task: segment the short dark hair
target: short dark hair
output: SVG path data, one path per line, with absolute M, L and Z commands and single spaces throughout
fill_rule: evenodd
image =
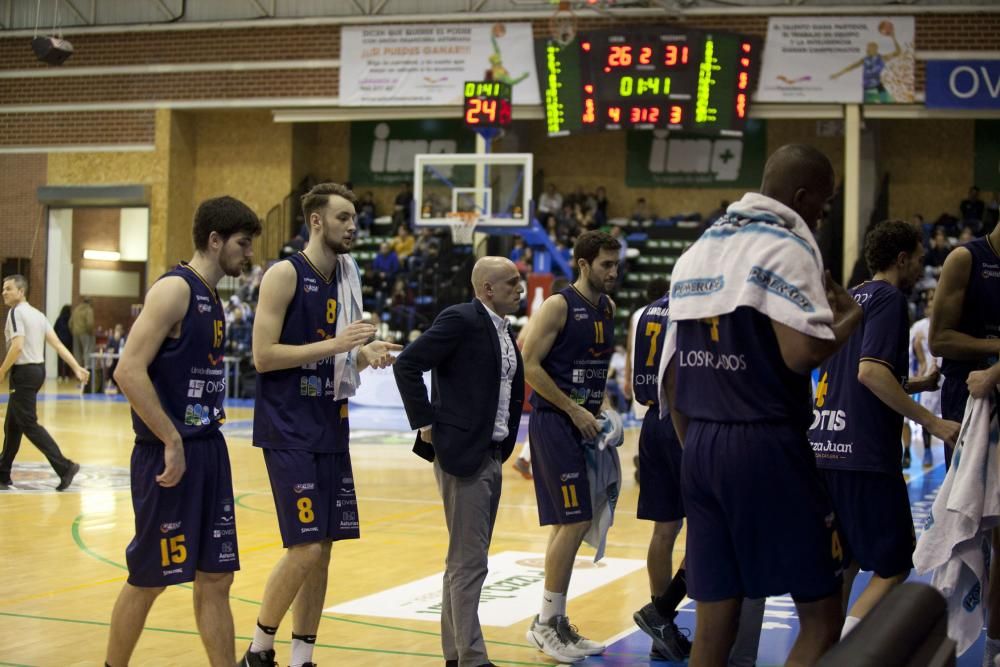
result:
M 28 286 L 28 280 L 21 274 L 11 274 L 11 275 L 3 277 L 2 282 L 12 281 L 17 289 L 27 292 Z
M 208 248 L 209 237 L 212 232 L 218 233 L 224 241 L 236 233 L 243 232 L 253 237 L 258 236 L 262 230 L 262 225 L 258 216 L 243 202 L 229 195 L 205 200 L 199 206 L 194 216 L 193 233 L 193 239 L 196 250 L 203 251 Z
M 646 297 L 647 301 L 650 303 L 659 299 L 669 292 L 670 283 L 667 279 L 660 277 L 655 277 L 647 284 Z
M 353 191 L 343 185 L 331 182 L 317 184 L 301 197 L 301 205 L 305 223 L 308 225 L 311 214 L 320 210 L 327 205 L 331 196 L 339 196 L 349 201 L 353 204 L 357 204 L 357 199 Z
M 574 245 L 573 252 L 574 265 L 583 258 L 590 265 L 597 257 L 602 249 L 613 250 L 618 251 L 621 247 L 620 242 L 609 234 L 598 230 L 590 230 L 581 234 Z
M 865 261 L 872 274 L 889 268 L 896 260 L 900 252 L 913 253 L 922 243 L 922 233 L 912 225 L 900 220 L 887 220 L 877 224 L 867 233 L 864 244 Z

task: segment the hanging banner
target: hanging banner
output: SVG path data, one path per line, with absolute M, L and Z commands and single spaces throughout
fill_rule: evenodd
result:
M 932 60 L 926 62 L 925 106 L 929 108 L 983 109 L 1000 109 L 1000 60 Z
M 341 27 L 340 106 L 385 106 L 462 105 L 464 81 L 493 80 L 511 84 L 514 105 L 541 104 L 535 64 L 531 23 L 492 23 L 352 26 Z
M 461 121 L 456 119 L 429 119 L 425 120 L 357 121 L 351 122 L 350 137 L 350 181 L 356 186 L 372 186 L 402 184 L 413 181 L 414 155 L 425 153 L 471 153 L 475 151 L 475 135 L 465 129 Z
M 752 119 L 746 122 L 743 137 L 721 137 L 711 138 L 696 134 L 658 130 L 650 131 L 629 130 L 626 139 L 626 186 L 632 187 L 745 188 L 755 190 L 760 186 L 766 156 L 766 120 Z
M 754 100 L 758 102 L 837 103 L 912 103 L 914 99 L 914 17 L 806 17 L 788 16 L 770 18 L 758 88 Z

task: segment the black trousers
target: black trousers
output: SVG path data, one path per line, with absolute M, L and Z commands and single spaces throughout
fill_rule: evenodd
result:
M 26 436 L 43 454 L 61 478 L 73 464 L 61 452 L 58 446 L 49 433 L 38 423 L 36 407 L 37 394 L 44 381 L 45 375 L 44 364 L 14 365 L 10 373 L 10 391 L 4 427 L 4 440 L 2 452 L 0 456 L 0 482 L 10 483 L 13 462 L 19 450 L 22 436 Z

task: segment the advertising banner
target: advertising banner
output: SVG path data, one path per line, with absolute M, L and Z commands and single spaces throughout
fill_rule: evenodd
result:
M 914 17 L 809 17 L 786 16 L 770 18 L 762 66 L 755 102 L 816 103 L 912 103 L 914 99 Z
M 350 180 L 356 186 L 368 186 L 401 184 L 413 181 L 414 155 L 425 153 L 470 153 L 475 151 L 475 135 L 464 128 L 461 120 L 445 119 L 422 120 L 358 121 L 351 122 L 350 137 Z
M 929 108 L 978 109 L 1000 109 L 1000 60 L 932 60 L 926 62 L 925 105 Z
M 495 80 L 511 84 L 514 104 L 541 104 L 535 64 L 531 23 L 492 23 L 346 26 L 341 29 L 341 58 L 339 98 L 341 106 L 409 106 L 462 104 L 464 81 Z

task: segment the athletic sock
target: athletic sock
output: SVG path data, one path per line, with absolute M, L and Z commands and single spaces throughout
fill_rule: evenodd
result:
M 552 592 L 545 590 L 543 594 L 543 602 L 539 618 L 539 622 L 543 624 L 546 623 L 555 616 L 564 616 L 566 611 L 566 605 L 567 595 Z
M 1000 639 L 996 639 L 988 636 L 986 638 L 983 661 L 982 663 L 984 667 L 993 667 L 996 658 L 1000 653 Z
M 249 649 L 251 653 L 258 653 L 266 651 L 273 650 L 274 644 L 274 638 L 278 628 L 265 626 L 258 620 L 256 626 L 253 639 Z
M 291 651 L 291 655 L 289 667 L 299 667 L 312 661 L 312 655 L 316 640 L 316 635 L 300 635 L 292 632 Z
M 680 568 L 673 578 L 662 596 L 654 596 L 652 601 L 658 613 L 664 618 L 669 620 L 674 617 L 676 609 L 686 595 L 686 572 L 684 568 Z
M 842 629 L 841 638 L 842 639 L 848 635 L 861 620 L 860 618 L 852 616 L 846 616 Z

